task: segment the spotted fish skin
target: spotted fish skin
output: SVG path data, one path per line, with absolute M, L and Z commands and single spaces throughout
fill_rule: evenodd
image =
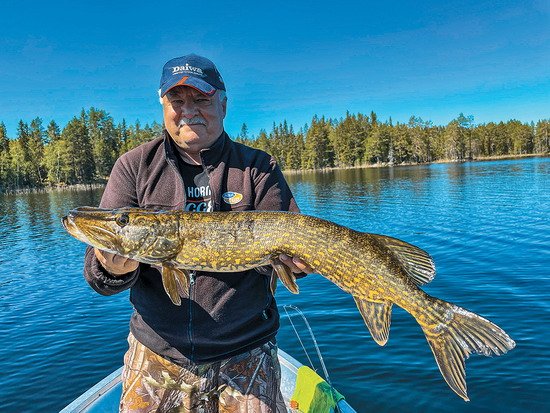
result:
M 391 237 L 361 232 L 316 217 L 288 212 L 261 211 L 200 213 L 179 211 L 157 211 L 135 208 L 108 210 L 90 207 L 82 207 L 71 211 L 63 220 L 63 225 L 72 236 L 94 247 L 143 262 L 161 266 L 164 286 L 175 305 L 181 303 L 180 296 L 188 287 L 188 270 L 200 270 L 222 272 L 240 271 L 271 264 L 282 282 L 292 292 L 299 292 L 294 277 L 276 258 L 282 253 L 300 258 L 318 273 L 352 295 L 373 339 L 381 346 L 388 341 L 392 306 L 397 305 L 412 315 L 422 328 L 441 372 L 448 385 L 464 400 L 468 400 L 466 385 L 464 360 L 473 352 L 488 356 L 504 354 L 515 346 L 514 342 L 500 327 L 477 315 L 453 304 L 428 295 L 419 286 L 431 281 L 436 273 L 430 254 L 412 245 Z

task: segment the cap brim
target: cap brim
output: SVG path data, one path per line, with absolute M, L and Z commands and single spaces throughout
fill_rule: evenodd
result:
M 172 82 L 168 82 L 163 85 L 162 84 L 160 97 L 163 97 L 167 92 L 175 87 L 180 86 L 186 86 L 191 87 L 206 95 L 211 96 L 216 92 L 216 88 L 204 81 L 198 78 L 191 76 L 183 76 L 182 78 L 176 79 Z

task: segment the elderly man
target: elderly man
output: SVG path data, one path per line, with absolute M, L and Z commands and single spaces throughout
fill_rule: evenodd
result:
M 229 273 L 192 272 L 189 291 L 184 295 L 180 306 L 174 305 L 164 291 L 159 270 L 155 267 L 112 254 L 88 248 L 85 259 L 85 278 L 99 294 L 110 295 L 131 288 L 130 298 L 135 310 L 130 322 L 129 349 L 124 358 L 123 389 L 120 412 L 285 412 L 279 389 L 280 375 L 275 338 L 279 325 L 279 316 L 274 298 L 270 290 L 270 271 L 249 271 Z M 167 61 L 163 69 L 159 93 L 163 111 L 165 129 L 162 136 L 122 155 L 113 168 L 100 205 L 105 208 L 132 206 L 166 209 L 185 209 L 190 211 L 299 210 L 275 160 L 264 152 L 233 142 L 223 130 L 227 104 L 224 82 L 214 64 L 206 58 L 192 54 Z M 295 273 L 312 272 L 302 261 L 295 257 L 280 256 L 281 260 Z

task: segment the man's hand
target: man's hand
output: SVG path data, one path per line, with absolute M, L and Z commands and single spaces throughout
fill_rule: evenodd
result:
M 114 275 L 119 276 L 132 272 L 138 268 L 140 262 L 118 255 L 107 252 L 94 248 L 94 252 L 96 257 L 105 270 Z
M 286 266 L 290 268 L 293 273 L 299 273 L 303 272 L 307 274 L 313 273 L 315 271 L 303 261 L 296 257 L 290 257 L 285 254 L 279 254 L 279 258 Z

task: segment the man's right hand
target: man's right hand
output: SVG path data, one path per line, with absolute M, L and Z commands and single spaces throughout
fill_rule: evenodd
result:
M 119 255 L 107 252 L 94 248 L 94 252 L 96 257 L 105 270 L 106 270 L 113 275 L 120 276 L 134 271 L 139 267 L 139 262 Z

